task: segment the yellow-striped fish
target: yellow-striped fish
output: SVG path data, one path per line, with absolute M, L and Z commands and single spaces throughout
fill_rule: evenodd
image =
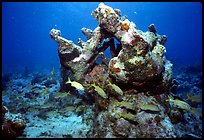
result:
M 71 84 L 71 86 L 76 88 L 78 90 L 84 90 L 84 88 L 80 83 L 75 81 L 71 81 L 69 77 L 68 78 L 68 82 L 67 80 L 66 84 Z
M 183 101 L 176 99 L 175 100 L 173 99 L 169 96 L 168 95 L 168 99 L 165 101 L 169 101 L 170 105 L 174 107 L 175 107 L 189 111 L 191 110 L 191 106 L 187 103 Z
M 123 95 L 123 92 L 117 85 L 113 84 L 108 80 L 108 82 L 107 86 L 113 87 L 111 88 L 117 93 L 121 95 Z
M 95 91 L 102 97 L 104 98 L 108 98 L 108 96 L 106 94 L 103 89 L 98 86 L 95 85 L 95 83 L 90 85 L 93 86 Z

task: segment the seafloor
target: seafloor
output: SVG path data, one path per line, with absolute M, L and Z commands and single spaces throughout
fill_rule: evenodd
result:
M 34 73 L 26 69 L 21 73 L 4 73 L 2 81 L 3 86 L 2 97 L 2 105 L 7 107 L 10 113 L 18 116 L 20 112 L 22 119 L 23 117 L 26 125 L 21 138 L 80 138 L 95 137 L 94 132 L 94 103 L 88 103 L 82 99 L 80 95 L 72 94 L 59 94 L 59 90 L 60 86 L 59 82 L 60 72 L 50 73 L 51 72 L 43 73 Z M 201 65 L 195 65 L 175 66 L 173 69 L 173 79 L 171 91 L 176 97 L 185 101 L 193 107 L 201 111 L 202 111 L 202 72 Z M 174 125 L 176 131 L 176 137 L 183 137 L 198 138 L 202 137 L 202 116 L 196 116 L 188 112 L 183 112 L 183 116 L 177 120 L 170 120 L 176 122 Z M 190 95 L 195 95 L 192 97 L 200 97 L 200 101 L 199 99 L 186 98 Z

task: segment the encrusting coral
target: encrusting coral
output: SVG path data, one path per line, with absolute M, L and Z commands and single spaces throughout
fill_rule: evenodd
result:
M 176 137 L 174 128 L 166 111 L 166 100 L 170 90 L 170 85 L 172 78 L 172 63 L 165 58 L 166 49 L 164 45 L 167 39 L 165 35 L 161 36 L 156 32 L 156 28 L 153 23 L 148 27 L 148 31 L 146 32 L 136 29 L 136 25 L 125 17 L 121 17 L 121 13 L 119 9 L 114 9 L 102 3 L 100 3 L 98 7 L 90 14 L 98 21 L 99 26 L 94 29 L 94 31 L 86 28 L 82 28 L 82 32 L 86 37 L 87 39 L 86 43 L 79 38 L 77 46 L 73 42 L 62 37 L 59 30 L 53 29 L 50 31 L 50 35 L 58 44 L 58 52 L 61 64 L 63 68 L 62 75 L 63 80 L 68 74 L 71 79 L 80 83 L 84 88 L 84 94 L 89 97 L 95 99 L 97 114 L 95 119 L 98 123 L 97 127 L 94 127 L 95 137 Z M 109 60 L 104 54 L 105 50 L 110 47 L 110 49 L 112 58 Z M 98 57 L 102 59 L 101 63 L 97 62 Z M 115 40 L 120 43 L 115 45 Z

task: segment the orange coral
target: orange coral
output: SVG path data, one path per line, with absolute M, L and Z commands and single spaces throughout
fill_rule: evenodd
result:
M 129 29 L 129 25 L 126 23 L 125 23 L 121 25 L 121 30 L 123 30 L 124 32 L 124 30 L 128 31 Z

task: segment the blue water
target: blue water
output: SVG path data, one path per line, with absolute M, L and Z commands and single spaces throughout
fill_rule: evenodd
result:
M 31 70 L 39 71 L 45 69 L 52 69 L 54 66 L 57 70 L 60 64 L 57 51 L 58 47 L 56 42 L 51 39 L 48 32 L 53 28 L 60 29 L 61 31 L 61 35 L 77 44 L 77 39 L 81 37 L 83 41 L 87 41 L 81 32 L 81 27 L 86 27 L 93 30 L 98 26 L 97 21 L 91 16 L 91 12 L 98 6 L 99 2 L 85 2 L 87 3 L 79 2 L 74 3 L 72 2 L 63 3 L 53 2 L 22 2 L 2 2 L 2 68 L 3 72 L 15 72 L 23 69 L 26 67 Z M 202 4 L 198 2 L 130 2 L 105 2 L 105 4 L 111 6 L 111 7 L 120 9 L 123 15 L 127 15 L 130 21 L 132 21 L 136 24 L 137 28 L 143 31 L 147 31 L 148 27 L 151 23 L 155 23 L 158 34 L 167 35 L 168 39 L 165 45 L 167 51 L 165 56 L 174 64 L 191 64 L 201 62 L 202 58 Z

